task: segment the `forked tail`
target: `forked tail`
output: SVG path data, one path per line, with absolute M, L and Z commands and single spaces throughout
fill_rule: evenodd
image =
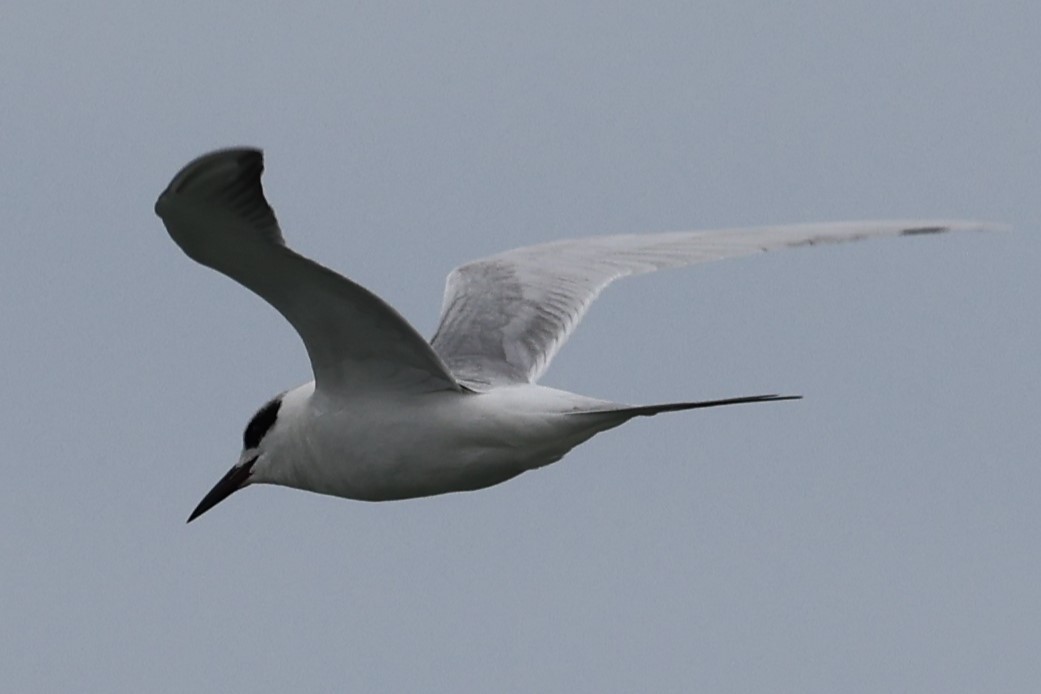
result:
M 661 404 L 655 405 L 626 407 L 608 411 L 612 414 L 620 415 L 627 419 L 639 416 L 652 416 L 660 413 L 739 404 L 802 399 L 802 395 L 790 395 L 768 394 L 705 401 Z M 575 414 L 582 415 L 608 414 L 605 412 L 586 412 Z

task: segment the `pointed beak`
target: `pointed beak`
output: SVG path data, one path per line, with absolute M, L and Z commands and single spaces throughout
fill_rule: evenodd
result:
M 254 456 L 244 462 L 237 464 L 214 486 L 193 511 L 188 519 L 189 523 L 222 501 L 236 491 L 242 488 L 248 484 L 252 468 L 258 456 Z

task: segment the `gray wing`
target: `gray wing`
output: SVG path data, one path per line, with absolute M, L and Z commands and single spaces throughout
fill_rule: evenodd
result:
M 508 251 L 458 267 L 448 276 L 440 324 L 431 344 L 459 380 L 478 388 L 536 381 L 600 291 L 616 278 L 783 248 L 859 240 L 879 236 L 908 236 L 960 230 L 980 230 L 996 228 L 985 223 L 952 221 L 872 221 L 778 226 L 742 229 L 609 236 L 552 242 Z
M 189 257 L 232 278 L 267 301 L 288 320 L 303 340 L 310 359 L 318 391 L 345 393 L 378 390 L 401 390 L 415 392 L 461 388 L 429 344 L 389 305 L 361 286 L 287 248 L 273 212 L 264 196 L 261 184 L 263 160 L 260 150 L 242 148 L 217 151 L 195 159 L 179 172 L 159 198 L 154 209 L 162 219 L 171 237 Z

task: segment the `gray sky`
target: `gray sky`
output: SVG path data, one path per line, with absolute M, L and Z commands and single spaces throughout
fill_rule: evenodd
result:
M 579 3 L 452 4 L 14 2 L 0 11 L 0 188 L 5 244 L 0 263 L 5 480 L 0 487 L 0 668 L 9 691 L 496 691 L 925 692 L 1028 691 L 1041 680 L 1041 526 L 1039 440 L 1041 209 L 1041 5 L 1025 2 L 739 2 L 626 5 Z M 603 434 L 555 465 L 483 492 L 374 505 L 277 488 L 251 487 L 187 527 L 186 515 L 236 458 L 245 422 L 269 396 L 310 378 L 306 357 L 292 329 L 257 297 L 181 255 L 151 211 L 156 196 L 182 164 L 211 147 L 256 144 L 267 151 L 266 188 L 290 244 L 380 293 L 428 336 L 435 327 L 445 274 L 457 263 L 498 250 L 565 236 L 855 218 L 968 217 L 1010 222 L 1015 233 L 903 239 L 782 253 L 632 279 L 605 291 L 542 382 L 637 404 L 772 392 L 803 393 L 804 401 L 661 416 Z

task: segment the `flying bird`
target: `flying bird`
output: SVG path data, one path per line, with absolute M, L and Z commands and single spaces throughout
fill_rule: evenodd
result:
M 190 514 L 189 523 L 238 490 L 255 483 L 275 484 L 352 499 L 375 501 L 411 498 L 485 488 L 554 462 L 591 437 L 640 416 L 736 404 L 788 400 L 801 397 L 769 394 L 701 401 L 632 406 L 537 385 L 537 381 L 600 291 L 616 278 L 783 248 L 888 236 L 904 236 L 990 228 L 984 223 L 952 221 L 873 221 L 607 236 L 557 241 L 511 250 L 465 264 L 449 273 L 439 327 L 429 343 L 389 305 L 369 290 L 288 248 L 262 189 L 263 154 L 255 148 L 232 148 L 206 154 L 185 165 L 159 197 L 154 208 L 174 241 L 190 258 L 230 277 L 270 303 L 296 329 L 308 353 L 315 380 L 274 397 L 259 409 L 246 426 L 240 458 Z

